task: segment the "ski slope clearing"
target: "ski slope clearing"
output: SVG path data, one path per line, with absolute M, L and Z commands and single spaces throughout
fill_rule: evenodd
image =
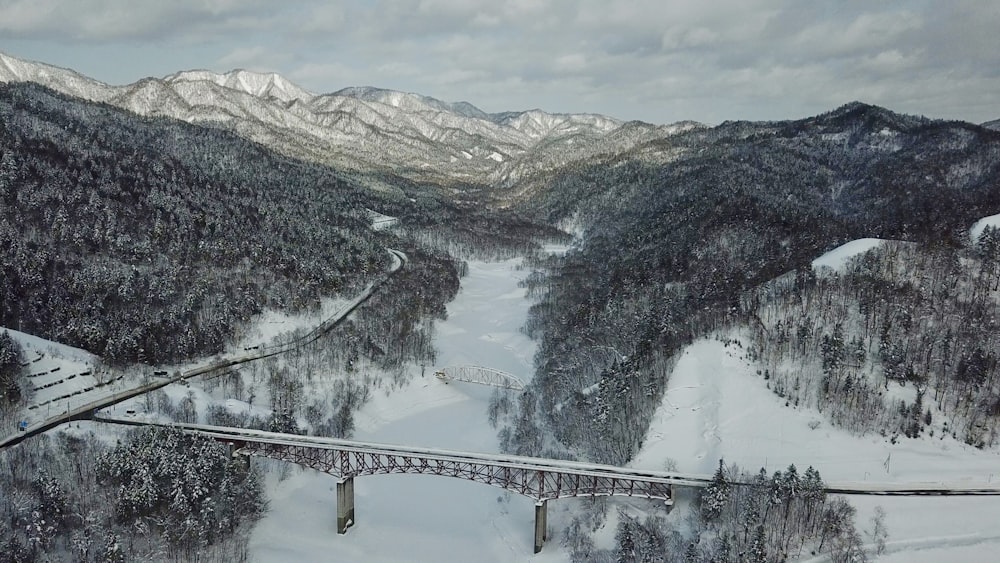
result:
M 55 361 L 63 361 L 74 362 L 87 365 L 93 364 L 98 360 L 96 356 L 82 349 L 54 342 L 37 336 L 11 329 L 0 327 L 0 330 L 8 331 L 10 336 L 22 346 L 28 360 L 33 360 L 32 352 L 41 355 L 47 355 Z
M 856 256 L 867 252 L 882 245 L 885 241 L 884 239 L 870 238 L 864 238 L 851 241 L 840 246 L 828 252 L 813 260 L 812 267 L 814 270 L 821 271 L 827 268 L 836 272 L 843 272 L 849 260 Z
M 543 552 L 533 557 L 533 501 L 489 486 L 456 479 L 417 475 L 385 475 L 355 479 L 356 524 L 343 536 L 336 535 L 336 477 L 294 467 L 284 481 L 272 475 L 269 485 L 270 510 L 254 530 L 250 542 L 250 559 L 261 562 L 338 560 L 345 561 L 566 561 L 556 538 L 548 541 Z M 355 439 L 385 443 L 481 452 L 498 452 L 497 432 L 488 423 L 485 412 L 492 389 L 480 385 L 439 381 L 433 374 L 437 367 L 456 365 L 482 365 L 506 371 L 526 381 L 531 379 L 534 343 L 520 332 L 530 303 L 516 283 L 530 272 L 517 269 L 519 259 L 493 263 L 471 262 L 460 293 L 447 308 L 449 320 L 435 324 L 436 366 L 411 366 L 410 384 L 378 394 L 356 414 Z M 561 501 L 550 506 L 550 523 L 554 516 Z
M 1000 478 L 1000 452 L 979 450 L 950 438 L 903 439 L 894 445 L 881 436 L 853 436 L 829 425 L 822 414 L 813 410 L 792 408 L 769 390 L 737 337 L 735 344 L 711 339 L 698 340 L 683 351 L 641 450 L 632 465 L 644 469 L 662 469 L 672 459 L 680 472 L 712 472 L 720 457 L 753 472 L 763 466 L 770 474 L 793 463 L 801 471 L 812 464 L 826 481 L 871 481 L 904 483 L 937 482 L 957 485 L 994 482 Z M 858 508 L 858 525 L 861 530 L 870 529 L 870 519 L 877 504 L 885 507 L 890 538 L 888 553 L 879 561 L 996 561 L 996 550 L 991 557 L 979 557 L 1000 546 L 996 524 L 1000 519 L 1000 502 L 994 497 L 853 497 L 849 500 Z M 953 556 L 950 548 L 961 548 Z

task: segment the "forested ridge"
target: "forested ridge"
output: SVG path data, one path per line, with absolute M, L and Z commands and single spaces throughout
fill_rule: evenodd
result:
M 1000 363 L 992 350 L 997 334 L 999 237 L 989 229 L 976 247 L 968 243 L 968 227 L 978 218 L 1000 212 L 1000 133 L 968 124 L 905 116 L 856 102 L 815 118 L 783 122 L 732 122 L 688 131 L 550 172 L 547 182 L 511 210 L 488 207 L 488 189 L 446 190 L 386 176 L 377 180 L 393 190 L 368 190 L 361 178 L 283 157 L 226 132 L 133 114 L 65 97 L 35 84 L 0 85 L 0 324 L 94 351 L 110 364 L 165 363 L 217 352 L 241 333 L 251 316 L 271 307 L 294 313 L 314 308 L 324 296 L 351 293 L 386 270 L 388 246 L 406 251 L 412 261 L 348 321 L 323 338 L 285 356 L 206 380 L 204 389 L 269 409 L 270 419 L 238 415 L 216 404 L 201 413 L 191 395 L 175 405 L 163 392 L 147 397 L 147 411 L 172 418 L 350 437 L 353 411 L 377 388 L 403 384 L 408 366 L 434 364 L 433 325 L 458 291 L 464 257 L 493 258 L 527 254 L 538 269 L 525 283 L 535 303 L 525 331 L 539 341 L 534 381 L 519 398 L 490 406 L 505 422 L 500 443 L 509 452 L 624 464 L 636 454 L 666 387 L 676 351 L 720 328 L 744 330 L 768 386 L 792 406 L 817 406 L 834 422 L 857 432 L 881 432 L 889 439 L 945 433 L 979 447 L 994 445 L 1000 416 Z M 227 466 L 219 451 L 175 437 L 156 436 L 172 447 L 205 448 L 206 463 L 173 466 L 155 461 L 165 453 L 147 446 L 150 436 L 135 434 L 114 449 L 61 436 L 32 459 L 22 448 L 0 460 L 61 469 L 33 481 L 10 465 L 17 493 L 1 499 L 0 510 L 20 527 L 0 537 L 21 560 L 80 549 L 84 560 L 114 559 L 121 554 L 187 558 L 212 545 L 245 559 L 240 543 L 224 544 L 240 524 L 210 513 L 232 507 L 222 499 L 208 511 L 185 497 L 184 535 L 176 535 L 168 494 L 148 489 L 108 501 L 91 520 L 64 517 L 68 507 L 89 503 L 77 489 L 97 484 L 129 491 L 151 471 L 179 469 L 154 480 L 190 492 L 184 473 L 245 478 L 252 498 L 256 476 Z M 789 472 L 780 473 L 718 503 L 720 512 L 703 517 L 704 544 L 691 544 L 656 520 L 620 519 L 616 558 L 630 560 L 773 560 L 842 540 L 845 554 L 858 547 L 848 505 L 788 491 Z M 846 272 L 816 276 L 809 262 L 841 243 L 866 236 L 900 240 L 851 263 Z M 20 400 L 21 352 L 0 332 L 0 406 Z M 553 224 L 572 225 L 580 236 L 566 256 L 541 258 L 537 239 L 567 239 Z M 70 486 L 68 455 L 81 448 L 103 460 L 96 468 L 75 469 L 80 481 Z M 121 548 L 128 519 L 149 526 L 138 545 Z M 393 230 L 372 230 L 368 210 L 400 218 Z M 586 559 L 586 533 L 565 540 L 574 554 Z M 323 393 L 311 393 L 332 372 L 342 376 Z M 252 519 L 262 505 L 244 507 Z
M 980 448 L 996 446 L 1000 421 L 1000 373 L 995 346 L 1000 325 L 1000 294 L 998 290 L 998 233 L 989 226 L 974 246 L 951 248 L 937 244 L 890 241 L 854 259 L 840 272 L 801 272 L 784 276 L 745 294 L 744 307 L 754 346 L 770 388 L 793 404 L 816 407 L 838 425 L 859 433 L 876 432 L 892 439 L 949 436 Z
M 558 236 L 559 231 L 513 214 L 499 214 L 473 201 L 453 201 L 440 188 L 382 176 L 375 183 L 395 189 L 369 190 L 364 179 L 283 157 L 220 130 L 200 128 L 164 119 L 146 119 L 109 107 L 67 98 L 35 85 L 20 84 L 0 87 L 0 191 L 3 276 L 0 280 L 0 324 L 94 351 L 110 364 L 158 364 L 214 353 L 241 336 L 252 316 L 269 307 L 291 313 L 313 309 L 325 295 L 347 297 L 388 270 L 388 247 L 406 252 L 408 260 L 351 318 L 322 337 L 285 355 L 209 377 L 198 386 L 222 398 L 203 406 L 189 393 L 178 400 L 161 391 L 147 395 L 141 409 L 168 419 L 256 427 L 277 431 L 351 437 L 354 413 L 376 389 L 406 384 L 412 365 L 434 363 L 433 320 L 446 317 L 445 305 L 457 294 L 466 256 L 509 256 L 537 249 L 537 236 Z M 256 472 L 232 464 L 223 449 L 179 435 L 142 431 L 126 434 L 112 450 L 92 436 L 58 436 L 29 452 L 24 444 L 0 453 L 0 465 L 11 486 L 0 491 L 0 512 L 12 527 L 0 529 L 1 561 L 29 561 L 63 557 L 99 561 L 184 559 L 246 560 L 245 526 L 264 510 Z M 25 407 L 30 397 L 25 359 L 17 341 L 0 331 L 0 413 Z M 389 231 L 371 229 L 369 209 L 399 219 Z M 226 397 L 265 409 L 261 417 L 229 409 Z
M 625 463 L 638 452 L 667 384 L 676 354 L 694 339 L 723 331 L 743 331 L 766 384 L 791 407 L 816 406 L 834 423 L 856 433 L 879 432 L 890 442 L 916 436 L 954 437 L 980 447 L 996 444 L 1000 406 L 995 338 L 997 300 L 996 233 L 988 229 L 976 246 L 969 243 L 969 227 L 978 219 L 1000 212 L 1000 135 L 978 126 L 895 114 L 882 108 L 854 103 L 814 118 L 784 122 L 729 122 L 654 141 L 624 154 L 583 162 L 556 172 L 520 208 L 524 213 L 571 226 L 580 235 L 567 255 L 540 260 L 526 284 L 536 300 L 526 330 L 539 341 L 535 377 L 500 433 L 502 446 L 511 452 Z M 574 560 L 661 561 L 782 561 L 793 553 L 829 551 L 833 560 L 865 561 L 851 506 L 839 499 L 823 508 L 808 508 L 792 527 L 788 518 L 797 501 L 766 491 L 764 473 L 752 479 L 764 488 L 741 489 L 742 506 L 729 505 L 726 525 L 714 514 L 701 514 L 694 535 L 652 515 L 644 521 L 622 513 L 614 553 L 595 549 L 581 528 L 600 524 L 575 521 L 565 533 Z M 811 261 L 845 241 L 867 237 L 899 240 L 854 261 L 844 273 L 814 274 Z M 871 534 L 884 546 L 886 528 L 877 518 Z M 700 496 L 703 510 L 714 502 L 708 491 Z M 784 506 L 777 521 L 769 503 Z M 772 486 L 789 475 L 772 477 Z
M 721 327 L 742 323 L 740 295 L 789 271 L 808 269 L 812 259 L 843 242 L 864 237 L 903 239 L 952 248 L 962 245 L 972 221 L 1000 211 L 1000 134 L 974 125 L 899 115 L 877 107 L 854 103 L 817 117 L 792 122 L 729 122 L 656 141 L 625 154 L 561 171 L 521 209 L 553 221 L 570 219 L 583 234 L 567 256 L 544 264 L 551 274 L 533 276 L 528 284 L 538 299 L 526 329 L 539 340 L 536 376 L 520 420 L 506 432 L 508 447 L 517 452 L 576 456 L 622 464 L 636 452 L 665 387 L 672 355 L 688 342 Z
M 240 323 L 265 307 L 300 310 L 317 304 L 319 297 L 362 283 L 389 263 L 382 245 L 370 231 L 361 211 L 372 199 L 326 170 L 288 160 L 226 133 L 165 120 L 142 119 L 117 109 L 68 99 L 36 85 L 20 84 L 0 87 L 0 240 L 4 275 L 0 283 L 0 323 L 93 351 L 110 363 L 167 362 L 218 351 Z

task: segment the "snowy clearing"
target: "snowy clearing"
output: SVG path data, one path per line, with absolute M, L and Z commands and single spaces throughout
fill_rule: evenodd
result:
M 881 246 L 885 241 L 884 239 L 870 238 L 864 238 L 848 242 L 828 252 L 813 260 L 812 267 L 815 270 L 820 270 L 828 268 L 836 272 L 843 272 L 849 260 L 855 256 L 865 253 L 874 248 Z
M 7 331 L 13 340 L 20 344 L 24 353 L 23 359 L 28 375 L 28 384 L 31 395 L 28 406 L 29 410 L 22 418 L 30 423 L 66 411 L 69 404 L 79 404 L 107 394 L 109 387 L 120 387 L 118 380 L 112 381 L 109 374 L 98 371 L 99 358 L 85 350 L 58 343 L 12 329 L 0 328 Z M 15 429 L 5 429 L 12 433 Z
M 970 230 L 970 236 L 973 243 L 977 242 L 985 229 L 988 227 L 1000 228 L 1000 214 L 988 216 L 981 219 L 974 223 Z

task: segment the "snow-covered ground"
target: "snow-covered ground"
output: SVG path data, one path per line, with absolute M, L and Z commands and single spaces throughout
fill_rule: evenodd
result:
M 828 252 L 813 260 L 812 265 L 814 270 L 822 271 L 825 267 L 834 271 L 839 272 L 843 271 L 848 261 L 855 256 L 862 254 L 880 246 L 885 242 L 883 239 L 871 238 L 864 238 L 851 241 L 840 246 Z
M 981 218 L 970 228 L 970 236 L 973 243 L 977 243 L 984 230 L 988 227 L 1000 228 L 1000 214 L 999 214 Z
M 659 470 L 671 465 L 681 472 L 712 473 L 720 456 L 749 470 L 815 466 L 827 481 L 992 483 L 1000 478 L 1000 451 L 974 449 L 949 437 L 902 441 L 893 445 L 880 436 L 855 437 L 830 426 L 819 412 L 789 407 L 768 389 L 742 346 L 702 338 L 683 351 L 634 466 Z M 333 560 L 374 561 L 566 561 L 567 555 L 559 546 L 560 521 L 575 500 L 556 501 L 549 506 L 550 537 L 542 554 L 532 555 L 533 501 L 481 484 L 439 477 L 400 475 L 363 477 L 356 480 L 356 525 L 341 537 L 335 533 L 335 477 L 293 467 L 285 480 L 268 474 L 269 513 L 255 528 L 249 545 L 252 561 Z M 471 262 L 459 296 L 448 306 L 448 320 L 435 325 L 438 366 L 412 366 L 408 386 L 378 391 L 356 416 L 356 437 L 362 440 L 494 453 L 498 448 L 496 432 L 487 422 L 485 412 L 492 389 L 467 383 L 444 383 L 433 376 L 435 369 L 451 365 L 482 365 L 500 369 L 529 382 L 535 345 L 521 333 L 530 303 L 516 283 L 530 272 L 518 269 L 518 259 L 496 263 Z M 852 497 L 861 530 L 867 530 L 876 506 L 885 507 L 890 538 L 880 562 L 996 561 L 1000 552 L 1000 498 L 990 497 Z M 86 370 L 96 359 L 87 353 L 10 331 L 23 346 L 38 381 Z M 264 342 L 289 329 L 311 326 L 310 319 L 265 315 L 245 342 Z M 870 239 L 847 244 L 814 262 L 836 269 L 847 259 L 879 244 Z M 175 402 L 190 392 L 202 412 L 213 399 L 199 388 L 171 385 L 165 389 Z M 616 519 L 612 510 L 605 527 L 597 532 L 597 545 L 610 548 Z M 230 398 L 226 405 L 235 410 L 260 409 Z M 142 410 L 142 397 L 117 408 Z M 318 318 L 343 305 L 330 300 Z
M 228 348 L 227 353 L 232 354 L 253 350 L 255 346 L 263 346 L 272 345 L 284 341 L 293 336 L 296 331 L 310 331 L 326 320 L 338 315 L 342 310 L 351 305 L 354 301 L 339 297 L 325 297 L 321 299 L 319 308 L 310 312 L 295 314 L 291 314 L 271 309 L 267 309 L 252 319 L 249 327 L 242 336 L 239 341 Z
M 83 350 L 51 341 L 12 329 L 0 328 L 8 332 L 12 339 L 20 344 L 24 353 L 23 361 L 28 372 L 28 381 L 31 388 L 31 398 L 28 411 L 24 417 L 29 423 L 65 411 L 68 404 L 80 404 L 106 393 L 119 382 L 110 380 L 110 375 L 98 371 L 99 358 Z
M 113 374 L 101 367 L 100 358 L 86 351 L 15 330 L 0 327 L 22 346 L 32 395 L 27 408 L 20 418 L 32 425 L 76 407 L 103 399 L 115 393 L 139 385 L 142 378 L 168 377 L 178 370 L 185 371 L 209 362 L 212 358 L 205 358 L 171 366 L 143 367 Z M 271 309 L 257 316 L 238 342 L 228 347 L 226 354 L 234 356 L 291 338 L 295 332 L 312 329 L 351 305 L 353 301 L 342 298 L 324 298 L 316 311 L 291 316 Z M 137 397 L 110 409 L 109 415 L 132 410 L 142 411 L 143 397 Z M 182 397 L 191 390 L 186 384 L 178 383 L 164 388 L 172 398 Z M 206 399 L 198 402 L 199 412 L 204 412 L 204 407 L 213 401 L 198 388 L 193 388 L 199 400 L 203 394 Z M 17 433 L 15 428 L 0 430 L 0 436 Z
M 649 469 L 663 469 L 665 460 L 672 459 L 680 472 L 712 473 L 720 457 L 753 472 L 764 466 L 770 474 L 794 463 L 800 472 L 812 464 L 828 482 L 839 481 L 990 483 L 1000 479 L 1000 454 L 995 450 L 981 451 L 949 438 L 939 439 L 902 440 L 894 445 L 881 436 L 856 437 L 829 425 L 821 414 L 811 409 L 794 409 L 766 388 L 766 383 L 746 356 L 744 347 L 704 338 L 690 345 L 681 355 L 634 466 Z M 857 497 L 849 499 L 858 509 L 859 529 L 870 529 L 870 520 L 877 504 L 885 507 L 890 535 L 887 553 L 880 561 L 997 561 L 1000 550 L 1000 497 Z
M 285 481 L 269 483 L 270 511 L 254 530 L 250 544 L 251 559 L 262 562 L 335 560 L 344 561 L 566 561 L 556 539 L 550 540 L 541 554 L 533 555 L 534 502 L 489 486 L 456 479 L 414 475 L 369 476 L 355 479 L 356 524 L 343 536 L 336 535 L 336 479 L 330 475 L 295 469 Z M 518 259 L 495 263 L 469 262 L 469 275 L 463 279 L 461 292 L 448 307 L 448 320 L 435 325 L 435 345 L 438 351 L 438 366 L 412 366 L 411 383 L 401 389 L 377 393 L 356 416 L 356 439 L 371 441 L 494 453 L 499 449 L 495 430 L 489 426 L 485 413 L 492 388 L 457 382 L 445 383 L 432 376 L 436 368 L 455 365 L 481 365 L 503 370 L 527 381 L 531 379 L 534 344 L 520 332 L 530 303 L 516 283 L 530 272 L 517 269 Z M 550 506 L 550 524 L 555 510 Z

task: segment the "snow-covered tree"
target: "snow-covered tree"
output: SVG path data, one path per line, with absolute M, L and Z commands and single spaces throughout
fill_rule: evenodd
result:
M 701 490 L 700 500 L 701 512 L 702 517 L 705 521 L 712 522 L 717 520 L 722 513 L 730 499 L 730 484 L 727 479 L 725 473 L 724 462 L 720 458 L 718 467 L 710 484 Z

